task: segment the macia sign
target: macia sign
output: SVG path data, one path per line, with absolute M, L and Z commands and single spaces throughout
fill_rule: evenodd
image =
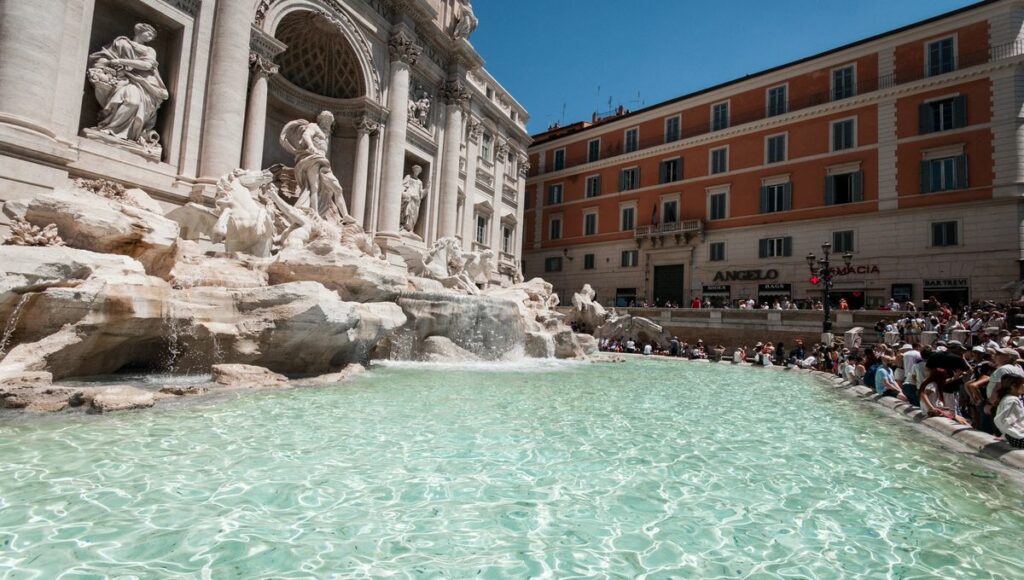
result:
M 750 281 L 771 280 L 778 279 L 779 273 L 777 270 L 771 269 L 769 270 L 750 270 L 728 271 L 721 271 L 717 272 L 713 280 L 716 282 L 723 281 Z
M 856 266 L 851 266 L 835 268 L 830 269 L 833 276 L 843 276 L 853 274 L 878 274 L 880 271 L 877 265 L 860 265 Z

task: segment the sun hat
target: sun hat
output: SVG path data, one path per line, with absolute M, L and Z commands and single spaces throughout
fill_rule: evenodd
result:
M 912 346 L 908 344 L 903 344 L 899 349 L 900 352 L 907 352 L 913 350 Z

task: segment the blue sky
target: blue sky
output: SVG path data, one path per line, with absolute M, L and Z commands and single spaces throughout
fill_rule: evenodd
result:
M 758 0 L 474 0 L 473 5 L 481 24 L 471 40 L 486 61 L 486 68 L 530 111 L 530 134 L 542 132 L 555 120 L 565 124 L 590 118 L 593 111 L 609 111 L 608 100 L 634 110 L 684 94 L 776 66 L 975 3 L 974 0 L 784 0 L 775 3 Z

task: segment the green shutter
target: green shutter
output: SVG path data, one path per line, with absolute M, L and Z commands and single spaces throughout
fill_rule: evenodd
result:
M 920 189 L 921 193 L 930 193 L 930 179 L 929 173 L 930 161 L 922 161 L 920 164 Z
M 967 110 L 966 95 L 961 95 L 953 98 L 953 128 L 959 128 L 967 126 Z
M 864 200 L 863 181 L 863 171 L 858 171 L 852 174 L 852 202 L 859 202 Z
M 760 189 L 760 213 L 767 213 L 768 209 L 768 191 L 767 187 L 763 186 Z
M 825 205 L 835 205 L 835 180 L 834 176 L 826 176 L 825 181 Z
M 626 187 L 625 188 L 626 176 L 626 170 L 620 170 L 619 192 L 620 191 L 625 191 Z
M 787 236 L 783 238 L 783 255 L 787 257 L 792 255 L 792 237 Z
M 641 170 L 638 166 L 635 170 L 635 174 L 634 189 L 638 189 L 638 188 L 642 187 L 641 180 Z
M 934 131 L 932 112 L 932 107 L 927 103 L 919 105 L 919 134 L 926 134 Z
M 956 180 L 956 189 L 967 189 L 968 185 L 968 172 L 967 159 L 966 155 L 961 155 L 956 158 L 955 162 Z
M 602 189 L 601 185 L 602 185 L 601 177 L 599 174 L 594 181 L 595 181 L 595 195 L 599 195 L 602 193 L 601 189 Z
M 792 183 L 785 183 L 783 190 L 783 210 L 787 211 L 792 209 Z
M 759 258 L 766 258 L 768 253 L 768 239 L 760 239 L 759 242 Z
M 662 161 L 659 166 L 660 174 L 660 183 L 668 183 L 668 161 Z

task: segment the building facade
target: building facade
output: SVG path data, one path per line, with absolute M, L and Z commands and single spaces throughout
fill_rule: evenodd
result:
M 483 60 L 468 41 L 477 23 L 468 0 L 1 0 L 0 5 L 0 201 L 28 198 L 78 177 L 103 178 L 144 190 L 168 208 L 209 196 L 218 178 L 238 168 L 262 169 L 296 162 L 283 144 L 282 129 L 292 120 L 315 121 L 322 110 L 331 112 L 335 121 L 326 129 L 329 162 L 343 189 L 348 212 L 383 244 L 399 238 L 426 246 L 443 237 L 458 236 L 467 250 L 493 249 L 502 279 L 511 280 L 518 266 L 527 158 L 526 112 L 482 66 Z M 130 119 L 119 136 L 109 125 L 126 107 L 109 116 L 101 93 L 104 71 L 117 71 L 111 57 L 127 54 L 143 62 L 127 65 L 134 85 L 142 88 L 142 108 L 135 112 L 144 134 L 133 137 Z M 419 166 L 420 195 L 411 211 L 404 198 L 414 166 Z
M 717 305 L 749 298 L 770 303 L 777 299 L 820 299 L 822 289 L 812 283 L 806 257 L 829 243 L 833 252 L 854 254 L 851 267 L 836 270 L 835 301 L 844 296 L 854 307 L 883 307 L 892 298 L 919 301 L 931 295 L 952 303 L 984 299 L 1005 300 L 1018 293 L 1024 247 L 1021 228 L 1024 205 L 1024 1 L 991 0 L 808 58 L 643 109 L 549 130 L 534 137 L 527 190 L 525 274 L 546 277 L 563 296 L 590 282 L 602 304 L 640 302 L 686 304 L 699 295 Z

